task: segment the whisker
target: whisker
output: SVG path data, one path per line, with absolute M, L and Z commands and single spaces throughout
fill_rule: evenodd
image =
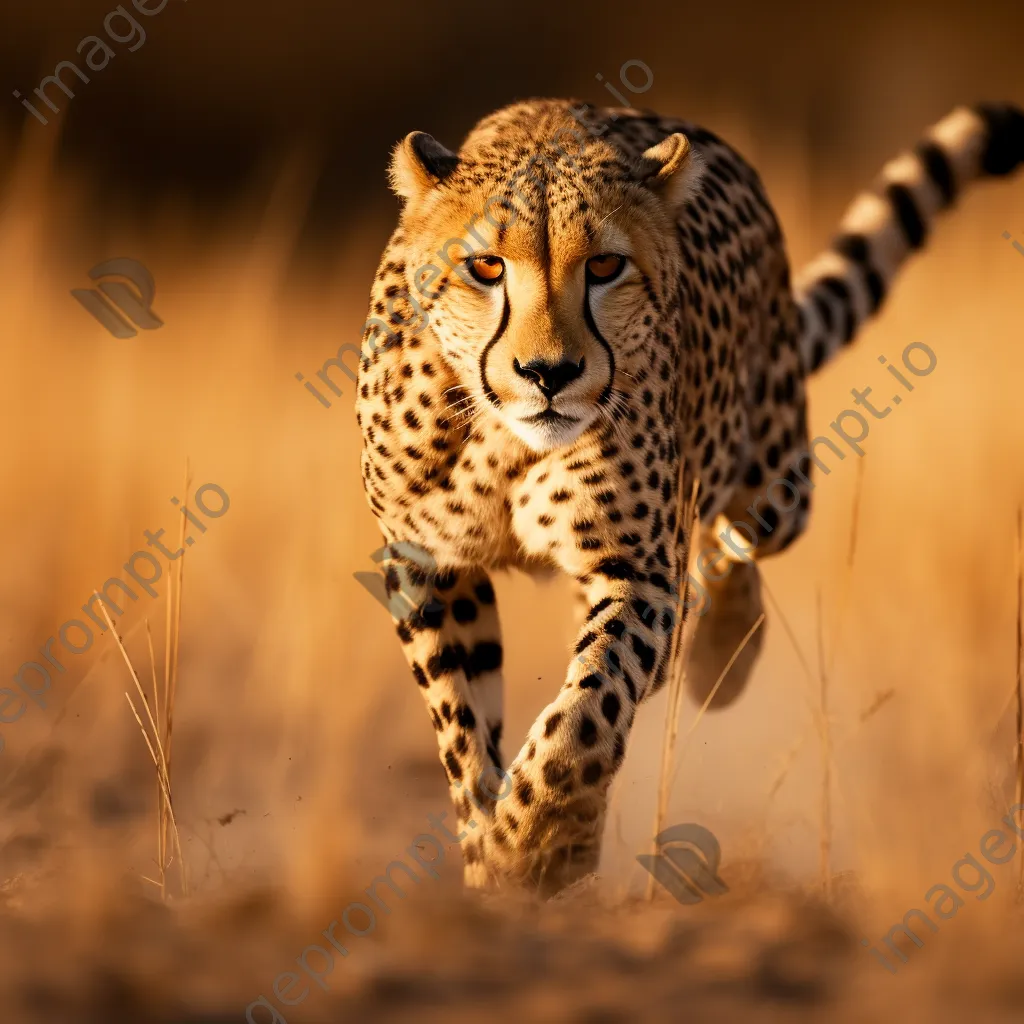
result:
M 615 208 L 598 223 L 597 227 L 604 223 L 606 220 L 620 209 L 621 209 L 624 204 L 620 204 L 620 206 Z

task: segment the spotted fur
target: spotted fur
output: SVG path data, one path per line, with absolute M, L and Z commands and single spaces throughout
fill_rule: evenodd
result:
M 376 274 L 359 372 L 357 414 L 364 438 L 362 465 L 366 494 L 391 550 L 387 590 L 413 596 L 413 611 L 395 613 L 399 636 L 433 721 L 464 840 L 466 882 L 476 886 L 508 882 L 555 891 L 597 866 L 609 786 L 623 761 L 637 706 L 665 680 L 688 541 L 680 507 L 695 480 L 702 524 L 722 515 L 746 522 L 758 537 L 757 556 L 781 551 L 802 533 L 809 509 L 808 479 L 792 467 L 806 445 L 805 376 L 841 347 L 880 303 L 901 260 L 924 240 L 929 221 L 974 176 L 1006 173 L 1024 159 L 1024 117 L 1009 107 L 959 111 L 935 129 L 917 151 L 886 167 L 879 190 L 853 204 L 836 244 L 792 288 L 781 229 L 756 172 L 727 144 L 693 124 L 630 110 L 595 109 L 562 101 L 530 101 L 501 110 L 477 124 L 457 154 L 418 132 L 397 147 L 390 174 L 404 207 Z M 555 568 L 574 578 L 587 603 L 564 684 L 533 725 L 502 780 L 502 641 L 490 572 L 512 566 L 531 571 Z M 787 478 L 800 498 L 789 512 L 747 508 L 771 477 Z M 627 257 L 623 270 L 610 284 L 590 279 L 587 259 L 607 252 Z M 503 260 L 504 273 L 497 285 L 476 281 L 467 262 L 483 254 Z M 735 568 L 736 593 L 751 594 L 757 567 L 750 561 Z M 728 580 L 710 609 L 730 609 Z M 437 571 L 428 571 L 410 552 L 425 551 Z

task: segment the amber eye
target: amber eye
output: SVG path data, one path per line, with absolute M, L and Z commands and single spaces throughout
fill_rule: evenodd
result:
M 492 256 L 484 256 L 471 259 L 467 261 L 472 276 L 481 283 L 487 285 L 494 285 L 502 279 L 505 269 L 504 263 L 500 258 Z
M 602 254 L 589 259 L 586 264 L 587 279 L 596 283 L 606 283 L 614 279 L 622 270 L 626 262 L 624 257 L 613 254 Z

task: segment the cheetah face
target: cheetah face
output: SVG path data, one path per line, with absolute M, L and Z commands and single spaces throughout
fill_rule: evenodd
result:
M 479 161 L 450 153 L 429 137 L 416 132 L 399 147 L 392 168 L 393 184 L 407 200 L 402 222 L 411 248 L 411 285 L 429 301 L 429 328 L 457 381 L 454 397 L 481 414 L 493 416 L 530 448 L 541 453 L 569 445 L 597 422 L 612 419 L 631 389 L 637 364 L 648 361 L 663 303 L 657 294 L 666 281 L 678 281 L 678 253 L 670 218 L 672 210 L 643 177 L 583 174 L 584 159 L 569 159 L 517 177 L 510 168 L 481 174 Z M 668 138 L 645 170 L 648 180 L 672 161 L 676 170 L 690 150 L 682 135 Z M 667 237 L 672 245 L 650 243 Z M 611 147 L 602 143 L 605 161 Z
M 474 251 L 460 262 L 433 324 L 440 347 L 477 407 L 498 418 L 507 429 L 535 451 L 543 452 L 572 443 L 603 415 L 610 416 L 615 396 L 616 346 L 632 316 L 642 315 L 643 298 L 638 269 L 629 252 L 629 240 L 610 229 L 599 243 L 577 249 L 560 265 L 557 280 L 550 280 L 550 271 L 527 246 L 516 247 L 511 236 L 485 250 Z

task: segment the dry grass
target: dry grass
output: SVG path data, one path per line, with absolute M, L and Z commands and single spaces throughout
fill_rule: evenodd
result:
M 1016 572 L 1016 590 L 1017 606 L 1016 629 L 1016 738 L 1015 752 L 1016 772 L 1015 805 L 1019 806 L 1024 804 L 1024 510 L 1019 506 L 1017 511 L 1016 554 L 1015 564 Z M 1024 894 L 1024 857 L 1022 857 L 1018 869 L 1018 895 Z
M 677 626 L 672 637 L 672 652 L 668 672 L 668 711 L 666 716 L 654 827 L 652 837 L 657 837 L 663 829 L 670 795 L 672 769 L 686 670 L 699 616 L 683 612 L 682 624 Z M 691 590 L 687 571 L 699 532 L 699 521 L 697 516 L 698 482 L 693 481 L 676 526 L 676 534 L 673 539 L 673 549 L 679 552 L 679 531 L 685 528 L 687 541 L 682 558 L 680 595 L 683 609 L 690 608 Z M 686 494 L 686 480 L 681 466 L 677 489 L 680 495 Z M 646 899 L 651 900 L 654 894 L 654 875 L 648 875 Z M 652 854 L 658 854 L 656 841 L 652 838 Z
M 126 665 L 146 713 L 149 728 L 147 729 L 129 692 L 125 690 L 125 696 L 152 759 L 156 773 L 158 805 L 157 822 L 157 881 L 142 874 L 143 879 L 159 887 L 162 899 L 167 897 L 166 870 L 170 865 L 167 846 L 167 834 L 170 829 L 177 855 L 180 874 L 181 896 L 188 897 L 187 865 L 182 851 L 178 826 L 174 817 L 170 771 L 172 730 L 175 689 L 173 676 L 169 679 L 165 675 L 163 715 L 161 715 L 160 694 L 156 674 L 149 623 L 146 619 L 147 639 L 149 643 L 154 712 L 122 639 L 108 613 L 106 604 L 99 602 L 105 620 Z M 176 652 L 170 652 L 165 664 L 176 663 Z M 177 594 L 179 606 L 174 617 L 180 620 L 180 585 Z M 179 559 L 178 576 L 180 581 L 184 553 Z M 173 632 L 174 642 L 176 646 L 177 634 Z
M 832 871 L 831 858 L 833 829 L 832 820 L 832 793 L 833 749 L 831 724 L 829 718 L 828 691 L 828 678 L 825 668 L 825 661 L 821 591 L 817 591 L 817 611 L 819 679 L 819 693 L 820 699 L 818 720 L 821 728 L 820 744 L 821 764 L 821 808 L 819 850 L 820 856 L 820 883 L 824 899 L 830 900 L 832 892 Z

